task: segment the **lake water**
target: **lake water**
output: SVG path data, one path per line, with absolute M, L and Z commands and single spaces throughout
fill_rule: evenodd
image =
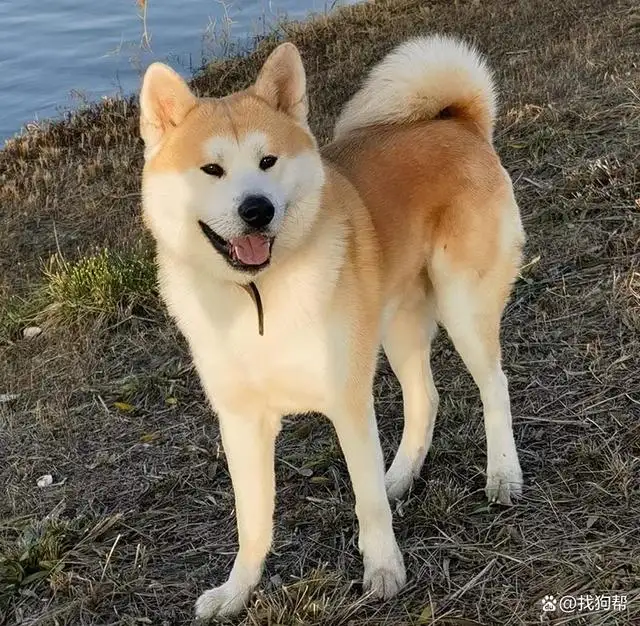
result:
M 187 0 L 148 0 L 146 21 L 149 45 L 144 45 L 141 10 L 136 0 L 112 0 L 100 2 L 85 0 L 0 0 L 0 143 L 30 121 L 53 117 L 81 102 L 119 93 L 130 93 L 138 90 L 142 71 L 153 60 L 168 62 L 186 76 L 202 65 L 203 60 L 225 52 L 229 41 L 240 44 L 253 35 L 262 34 L 281 17 L 300 19 L 312 12 L 325 12 L 339 4 L 349 4 L 352 0 Z

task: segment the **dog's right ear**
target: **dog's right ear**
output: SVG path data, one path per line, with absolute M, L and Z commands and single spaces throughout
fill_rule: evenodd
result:
M 180 124 L 191 109 L 197 105 L 197 99 L 181 76 L 167 65 L 156 62 L 150 65 L 145 73 L 140 95 L 140 132 L 147 150 L 152 149 L 169 129 Z

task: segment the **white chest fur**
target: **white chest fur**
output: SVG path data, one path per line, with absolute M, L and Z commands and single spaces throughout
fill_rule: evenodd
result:
M 249 294 L 237 285 L 210 282 L 170 270 L 161 272 L 162 293 L 170 310 L 188 341 L 202 382 L 215 408 L 235 412 L 264 412 L 282 414 L 315 411 L 325 412 L 340 368 L 336 367 L 337 352 L 343 350 L 345 342 L 340 340 L 342 324 L 331 315 L 329 299 L 321 281 L 315 281 L 307 275 L 300 281 L 296 273 L 278 277 L 277 281 L 262 281 L 260 288 L 264 311 L 264 336 L 259 335 L 257 308 Z

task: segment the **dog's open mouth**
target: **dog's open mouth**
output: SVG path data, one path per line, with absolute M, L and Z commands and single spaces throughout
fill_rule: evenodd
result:
M 207 224 L 199 219 L 200 228 L 217 252 L 221 254 L 232 267 L 250 272 L 254 272 L 264 268 L 270 263 L 271 251 L 274 239 L 263 233 L 256 232 L 234 237 L 229 240 L 224 239 Z

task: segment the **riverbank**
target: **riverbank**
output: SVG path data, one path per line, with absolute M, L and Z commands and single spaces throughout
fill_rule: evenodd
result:
M 484 442 L 478 393 L 443 335 L 437 339 L 432 362 L 442 402 L 432 450 L 413 492 L 395 511 L 395 528 L 408 566 L 409 585 L 400 597 L 382 604 L 361 601 L 357 580 L 362 568 L 354 541 L 353 500 L 344 463 L 329 425 L 311 416 L 287 422 L 277 450 L 277 535 L 260 592 L 242 624 L 392 624 L 529 623 L 539 620 L 543 595 L 627 594 L 625 615 L 592 614 L 590 624 L 640 621 L 638 479 L 640 451 L 637 410 L 640 399 L 640 229 L 638 17 L 630 1 L 465 1 L 382 0 L 339 10 L 331 17 L 282 26 L 282 34 L 300 46 L 309 77 L 312 127 L 322 144 L 329 139 L 334 118 L 369 66 L 400 40 L 420 32 L 458 33 L 476 42 L 495 69 L 501 104 L 495 145 L 513 178 L 528 237 L 525 265 L 505 316 L 504 355 L 526 485 L 524 500 L 513 508 L 488 507 L 483 495 Z M 0 624 L 188 623 L 198 592 L 223 579 L 235 547 L 233 500 L 216 423 L 209 413 L 183 342 L 155 296 L 148 241 L 140 221 L 139 186 L 142 153 L 135 100 L 108 100 L 10 141 L 0 153 L 0 203 L 5 231 L 0 239 L 0 459 L 0 482 L 6 488 L 0 501 Z M 252 81 L 275 40 L 266 39 L 251 56 L 217 62 L 192 81 L 200 94 L 221 95 Z M 402 405 L 397 383 L 382 362 L 376 397 L 383 446 L 387 460 L 400 435 Z M 35 339 L 22 338 L 28 325 L 43 330 Z M 53 486 L 38 488 L 36 480 L 51 473 Z

